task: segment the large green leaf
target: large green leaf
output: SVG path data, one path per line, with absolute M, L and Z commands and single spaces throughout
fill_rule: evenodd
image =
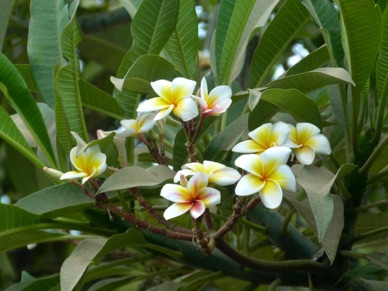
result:
M 123 114 L 121 109 L 118 104 L 116 99 L 111 95 L 105 92 L 83 79 L 79 79 L 79 88 L 83 106 L 94 110 L 102 113 L 108 116 L 110 116 L 118 120 L 123 119 Z
M 131 27 L 132 36 L 134 40 L 133 45 L 126 55 L 121 64 L 117 73 L 117 78 L 124 78 L 130 68 L 141 55 L 152 54 L 158 55 L 160 53 L 174 31 L 179 13 L 179 0 L 144 0 L 137 11 L 133 20 Z M 137 106 L 141 95 L 126 91 L 120 92 L 117 89 L 115 95 L 127 118 L 135 118 Z
M 148 169 L 147 170 L 139 167 L 128 167 L 122 168 L 117 171 L 104 182 L 100 187 L 96 194 L 110 191 L 127 189 L 135 187 L 148 186 L 154 186 L 174 177 L 175 172 L 164 166 L 155 166 Z
M 328 0 L 302 0 L 302 3 L 306 6 L 315 22 L 320 29 L 327 45 L 329 49 L 330 56 L 333 64 L 337 66 L 343 66 L 343 62 L 344 52 L 342 47 L 341 42 L 340 26 L 337 13 L 332 3 Z
M 2 51 L 3 42 L 7 31 L 8 23 L 12 11 L 13 3 L 14 5 L 14 0 L 0 0 L 0 8 L 1 6 L 0 15 L 0 51 Z
M 322 126 L 322 121 L 319 110 L 313 100 L 308 97 L 299 91 L 294 89 L 268 89 L 261 94 L 261 98 L 258 104 L 250 114 L 248 126 L 249 130 L 253 130 L 262 124 L 264 120 L 269 118 L 279 110 L 281 110 L 290 113 L 297 121 L 304 122 L 309 122 L 321 128 Z
M 336 0 L 341 12 L 341 25 L 342 43 L 350 73 L 355 84 L 355 88 L 352 92 L 353 96 L 357 96 L 363 91 L 364 86 L 372 71 L 376 60 L 376 56 L 380 40 L 381 28 L 381 12 L 378 6 L 376 6 L 373 0 L 356 1 L 350 0 Z
M 69 15 L 67 6 L 63 0 L 42 1 L 36 0 L 32 0 L 30 7 L 31 16 L 29 25 L 28 48 L 28 53 L 36 83 L 43 99 L 52 109 L 54 105 L 55 96 L 54 91 L 54 77 L 55 67 L 63 61 L 60 44 L 60 39 L 62 31 L 69 20 Z
M 40 111 L 33 97 L 28 90 L 22 77 L 12 63 L 0 52 L 0 88 L 8 99 L 11 105 L 23 120 L 37 144 L 46 158 L 50 166 L 55 167 L 56 164 L 50 139 L 43 119 Z
M 219 84 L 225 84 L 230 85 L 240 72 L 245 62 L 245 50 L 251 35 L 254 30 L 259 27 L 265 25 L 270 14 L 278 2 L 277 0 L 223 0 L 221 4 L 218 15 L 214 39 L 215 49 L 215 67 L 213 71 Z
M 327 45 L 322 45 L 322 46 L 311 52 L 305 57 L 296 64 L 286 71 L 285 76 L 288 76 L 313 70 L 318 68 L 324 65 L 328 62 L 330 58 L 328 50 Z
M 281 55 L 285 51 L 300 29 L 304 24 L 308 18 L 309 14 L 305 7 L 300 2 L 300 0 L 287 0 L 279 10 L 263 34 L 261 39 L 254 53 L 250 67 L 250 88 L 260 87 L 268 76 Z
M 172 59 L 178 71 L 185 77 L 193 80 L 197 80 L 198 76 L 198 26 L 198 22 L 195 10 L 195 0 L 180 0 L 179 9 L 179 14 L 175 30 L 166 44 L 165 48 Z
M 148 54 L 139 57 L 134 63 L 128 71 L 124 78 L 122 79 L 111 77 L 111 81 L 115 84 L 116 88 L 120 88 L 129 91 L 137 93 L 152 93 L 153 90 L 149 82 L 161 79 L 165 79 L 170 80 L 179 75 L 175 70 L 173 65 L 164 59 L 159 56 L 155 55 L 148 55 Z
M 0 138 L 4 140 L 21 153 L 39 168 L 42 169 L 45 165 L 36 155 L 32 150 L 28 143 L 22 134 L 17 127 L 12 119 L 4 109 L 0 106 Z
M 382 96 L 382 93 L 385 87 L 386 87 L 388 91 L 388 9 L 385 9 L 383 16 L 383 21 L 381 41 L 379 50 L 379 54 L 376 67 L 376 80 L 379 96 Z
M 15 205 L 31 213 L 41 215 L 48 218 L 53 218 L 65 215 L 67 215 L 90 208 L 93 204 L 92 200 L 84 194 L 80 188 L 72 184 L 68 183 L 49 187 L 29 195 L 18 201 Z
M 78 133 L 83 139 L 87 141 L 88 137 L 83 114 L 79 85 L 78 81 L 80 77 L 79 68 L 79 62 L 77 57 L 76 48 L 81 39 L 81 32 L 76 21 L 75 14 L 80 0 L 76 1 L 73 1 L 69 8 L 69 12 L 71 19 L 69 23 L 66 26 L 61 36 L 61 46 L 63 54 L 67 61 L 58 71 L 55 76 L 56 103 L 59 103 L 63 110 L 63 116 L 68 124 L 70 130 Z M 58 132 L 67 129 L 58 128 Z M 65 141 L 61 140 L 59 141 L 63 143 Z
M 289 76 L 283 77 L 266 84 L 266 87 L 273 88 L 292 89 L 296 89 L 302 92 L 307 93 L 322 87 L 334 84 L 350 84 L 354 85 L 351 77 L 347 71 L 341 68 L 320 68 L 312 71 L 306 72 L 301 73 Z

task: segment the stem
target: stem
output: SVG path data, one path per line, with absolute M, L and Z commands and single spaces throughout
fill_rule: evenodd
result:
M 384 149 L 387 144 L 388 146 L 388 135 L 386 135 L 381 142 L 377 146 L 365 163 L 360 169 L 359 171 L 360 175 L 365 175 L 369 170 L 370 169 L 377 158 Z
M 386 199 L 373 203 L 355 208 L 355 211 L 358 212 L 363 212 L 371 208 L 383 206 L 388 205 L 388 199 Z
M 388 166 L 385 166 L 380 172 L 370 178 L 367 182 L 368 185 L 373 184 L 377 181 L 381 179 L 387 175 L 388 175 Z
M 361 234 L 353 237 L 353 242 L 355 242 L 374 236 L 383 233 L 388 232 L 388 226 L 386 227 L 384 227 L 367 232 Z
M 353 152 L 355 155 L 359 154 L 358 139 L 358 106 L 358 100 L 356 95 L 355 97 L 355 90 L 352 89 L 352 95 L 351 93 L 352 99 L 352 117 L 351 136 L 352 148 Z
M 326 266 L 320 263 L 310 260 L 304 260 L 274 261 L 270 261 L 258 259 L 253 259 L 249 257 L 243 255 L 237 251 L 224 241 L 221 239 L 216 241 L 216 247 L 223 253 L 237 262 L 247 267 L 258 270 L 269 272 L 296 272 L 300 271 L 309 272 L 320 274 L 324 274 L 327 270 Z
M 339 89 L 340 93 L 342 106 L 345 122 L 345 130 L 344 128 L 345 134 L 345 142 L 347 150 L 346 153 L 348 154 L 350 150 L 351 138 L 350 129 L 348 112 L 347 107 L 347 95 L 345 91 L 344 86 L 339 85 Z

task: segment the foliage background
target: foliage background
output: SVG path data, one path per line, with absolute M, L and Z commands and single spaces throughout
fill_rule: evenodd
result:
M 36 0 L 1 0 L 0 5 L 0 49 L 16 70 L 2 58 L 1 79 L 1 131 L 0 158 L 2 245 L 0 256 L 0 288 L 37 288 L 45 285 L 59 288 L 59 276 L 65 260 L 72 254 L 79 241 L 97 235 L 102 238 L 93 253 L 103 264 L 93 266 L 77 286 L 93 290 L 110 286 L 146 289 L 151 286 L 197 288 L 208 286 L 225 290 L 225 286 L 242 286 L 253 289 L 261 285 L 239 269 L 226 271 L 220 268 L 220 262 L 206 261 L 206 256 L 198 254 L 197 261 L 178 263 L 165 257 L 178 258 L 174 242 L 163 242 L 154 237 L 131 232 L 132 238 L 125 244 L 129 248 L 116 250 L 114 240 L 109 246 L 105 240 L 115 234 L 122 235 L 129 225 L 115 223 L 113 231 L 104 213 L 92 208 L 90 201 L 69 195 L 76 192 L 70 185 L 58 187 L 55 197 L 66 196 L 73 210 L 72 216 L 65 216 L 70 207 L 62 206 L 63 200 L 52 201 L 50 212 L 38 208 L 45 204 L 44 200 L 24 200 L 26 212 L 5 207 L 37 192 L 46 198 L 44 190 L 52 191 L 53 180 L 41 171 L 42 165 L 56 165 L 64 171 L 68 168 L 66 153 L 74 144 L 69 130 L 77 131 L 84 140 L 93 140 L 97 129 L 114 130 L 121 118 L 133 118 L 137 102 L 149 92 L 149 76 L 161 74 L 149 64 L 165 65 L 162 60 L 151 57 L 130 71 L 124 87 L 134 88 L 144 96 L 131 92 L 126 95 L 115 90 L 109 76 L 123 77 L 139 57 L 160 54 L 168 61 L 176 60 L 174 43 L 167 33 L 165 42 L 151 42 L 147 30 L 131 24 L 140 1 L 80 1 L 78 9 L 74 0 L 68 10 L 64 1 L 53 1 L 44 6 Z M 179 14 L 165 17 L 183 25 L 186 20 L 192 38 L 181 46 L 187 64 L 175 62 L 173 68 L 163 72 L 164 76 L 174 77 L 176 73 L 195 80 L 208 73 L 211 84 L 230 84 L 235 94 L 233 107 L 224 119 L 206 132 L 197 146 L 204 157 L 218 159 L 232 163 L 227 153 L 231 145 L 241 139 L 242 128 L 253 129 L 274 116 L 274 120 L 305 120 L 323 126 L 330 139 L 338 164 L 329 159 L 321 163 L 339 177 L 334 187 L 341 198 L 355 225 L 352 244 L 341 250 L 348 264 L 339 279 L 348 287 L 353 285 L 371 290 L 381 288 L 387 274 L 386 232 L 387 228 L 387 180 L 386 113 L 386 82 L 387 24 L 386 1 L 336 1 L 335 9 L 331 1 L 282 1 L 273 7 L 266 1 L 258 1 L 271 12 L 270 21 L 263 17 L 262 28 L 257 28 L 242 17 L 247 9 L 242 1 L 182 1 Z M 263 221 L 265 209 L 259 216 L 253 213 L 227 237 L 237 248 L 258 258 L 277 261 L 291 257 L 285 246 L 273 249 L 261 227 L 285 218 L 315 246 L 321 246 L 323 236 L 310 223 L 316 219 L 316 209 L 298 204 L 301 197 L 288 197 L 288 203 L 268 222 Z M 179 168 L 186 158 L 183 151 L 184 141 L 178 127 L 171 125 L 165 135 L 174 140 L 168 150 L 175 170 Z M 25 119 L 41 150 L 37 155 L 18 136 L 18 131 L 11 128 L 7 117 L 16 113 L 22 117 L 13 119 L 21 129 L 20 119 Z M 354 166 L 362 168 L 374 152 L 376 156 L 366 170 L 368 188 L 355 182 L 364 178 L 351 174 Z M 304 276 L 291 280 L 288 272 L 284 274 L 285 285 L 315 285 Z M 232 203 L 227 194 L 220 210 L 220 224 L 229 214 Z M 228 21 L 228 7 L 237 7 L 230 30 L 217 19 Z M 53 151 L 48 145 L 53 133 L 54 119 L 57 125 L 58 147 Z M 149 167 L 150 155 L 135 152 L 140 166 Z M 41 104 L 42 120 L 36 120 L 35 101 L 55 109 L 56 115 Z M 264 287 L 281 284 L 274 273 L 263 281 Z M 173 13 L 173 1 L 155 1 L 164 7 L 163 13 Z M 353 207 L 347 204 L 341 191 L 342 185 L 352 196 Z M 195 4 L 198 20 L 192 17 L 192 10 L 184 8 Z M 247 105 L 251 111 L 250 117 L 240 118 Z M 202 269 L 201 260 L 210 266 L 215 272 Z M 317 222 L 325 223 L 333 234 L 336 226 L 328 226 L 320 217 Z M 340 10 L 350 14 L 342 20 L 339 16 Z M 358 220 L 354 211 L 358 206 L 362 211 Z M 155 188 L 148 199 L 158 199 Z M 150 40 L 147 47 L 136 40 Z M 363 280 L 348 283 L 349 277 Z M 198 50 L 200 54 L 198 67 L 195 58 Z M 253 88 L 268 87 L 263 93 Z M 30 93 L 33 98 L 29 101 L 23 97 Z M 335 246 L 330 255 L 339 255 Z M 317 250 L 309 250 L 307 243 L 305 251 L 310 254 Z M 9 79 L 17 80 L 11 89 Z M 22 78 L 26 84 L 25 90 L 20 86 Z M 211 40 L 216 26 L 219 33 Z M 117 238 L 124 245 L 126 236 Z M 229 260 L 222 264 L 236 267 Z M 13 220 L 20 220 L 20 224 L 8 224 Z M 47 67 L 55 71 L 55 75 L 48 73 Z M 149 243 L 147 250 L 138 246 Z M 305 58 L 294 66 L 299 56 Z M 362 193 L 355 194 L 357 188 L 363 188 Z M 59 95 L 63 103 L 54 102 Z M 188 225 L 183 217 L 179 224 Z M 163 23 L 174 30 L 174 24 Z M 237 42 L 234 33 L 242 35 Z M 332 206 L 331 210 L 337 213 L 339 209 Z M 31 21 L 33 14 L 41 15 Z M 40 130 L 47 127 L 47 135 Z M 289 93 L 290 98 L 280 98 Z M 234 271 L 237 278 L 230 277 Z M 84 221 L 93 222 L 85 226 Z

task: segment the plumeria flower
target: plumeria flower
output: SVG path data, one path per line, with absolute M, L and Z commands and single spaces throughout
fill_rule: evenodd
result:
M 192 176 L 185 186 L 174 184 L 167 184 L 163 186 L 160 195 L 166 199 L 175 202 L 164 211 L 164 218 L 167 220 L 181 215 L 189 211 L 192 217 L 195 219 L 199 217 L 204 213 L 206 208 L 216 205 L 220 203 L 221 196 L 219 191 L 211 187 L 207 187 L 208 183 L 208 178 L 206 174 L 202 173 L 196 173 L 193 177 Z
M 133 137 L 139 135 L 137 134 L 145 133 L 151 130 L 154 126 L 156 122 L 155 123 L 154 117 L 155 119 L 155 114 L 151 113 L 143 113 L 138 115 L 139 116 L 135 119 L 125 119 L 120 121 L 121 126 L 118 130 L 117 135 L 121 137 Z
M 267 123 L 262 125 L 248 134 L 251 139 L 243 141 L 239 143 L 232 148 L 232 151 L 240 153 L 255 153 L 260 154 L 266 150 L 272 147 L 278 146 L 282 146 L 287 140 L 289 132 L 289 128 L 287 124 L 283 122 L 277 122 L 273 124 Z
M 89 147 L 81 153 L 77 155 L 77 147 L 72 148 L 70 152 L 70 159 L 73 166 L 75 167 L 76 171 L 70 171 L 64 174 L 59 178 L 62 180 L 75 179 L 82 178 L 82 185 L 88 180 L 93 177 L 99 176 L 101 174 L 105 171 L 107 167 L 106 162 L 106 154 L 101 153 L 100 149 L 98 145 L 94 145 Z
M 247 174 L 241 178 L 236 187 L 235 193 L 240 196 L 245 196 L 259 193 L 261 199 L 265 207 L 272 209 L 277 208 L 281 203 L 283 196 L 283 190 L 296 191 L 296 180 L 290 168 L 286 164 L 291 153 L 291 149 L 284 147 L 273 147 L 268 149 L 260 155 L 252 154 L 243 155 L 236 159 L 235 165 L 245 170 Z
M 179 77 L 172 80 L 172 82 L 165 80 L 160 80 L 150 83 L 153 89 L 159 97 L 149 99 L 141 103 L 137 109 L 138 112 L 148 112 L 159 111 L 154 119 L 159 120 L 164 118 L 172 112 L 183 121 L 188 121 L 194 118 L 198 115 L 198 109 L 196 103 L 192 97 L 193 91 L 196 85 L 196 82 L 191 80 L 180 77 Z
M 194 98 L 198 101 L 200 105 L 202 110 L 202 114 L 205 116 L 218 116 L 225 112 L 228 109 L 232 102 L 231 98 L 232 96 L 232 91 L 230 87 L 225 85 L 219 86 L 212 89 L 210 93 L 208 93 L 208 89 L 207 85 L 206 78 L 203 77 L 201 82 L 200 93 L 200 97 L 194 96 Z
M 182 175 L 186 177 L 187 176 L 192 176 L 199 172 L 207 175 L 209 183 L 214 183 L 223 186 L 229 185 L 233 184 L 238 181 L 241 177 L 240 173 L 236 170 L 220 163 L 204 160 L 203 164 L 196 162 L 188 163 L 182 166 L 182 170 L 178 171 L 174 178 L 174 182 L 177 183 Z
M 309 123 L 297 123 L 296 127 L 292 125 L 289 125 L 290 130 L 289 137 L 287 141 L 284 145 L 292 148 L 295 154 L 297 159 L 301 164 L 310 165 L 314 160 L 316 154 L 331 155 L 331 149 L 330 144 L 327 138 L 322 134 L 320 134 L 320 129 L 314 125 Z

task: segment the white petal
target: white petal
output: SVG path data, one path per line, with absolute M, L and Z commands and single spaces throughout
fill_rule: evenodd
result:
M 224 168 L 216 171 L 210 176 L 209 181 L 217 184 L 223 186 L 230 185 L 235 183 L 241 178 L 241 174 L 236 170 L 232 168 L 226 167 Z
M 275 146 L 280 146 L 284 144 L 287 141 L 290 129 L 289 128 L 287 124 L 283 122 L 275 122 L 277 123 L 273 124 L 271 132 L 271 141 L 277 145 Z
M 295 149 L 295 154 L 298 161 L 302 164 L 306 165 L 310 165 L 313 163 L 315 156 L 315 152 L 313 148 L 310 146 L 306 145 L 302 147 Z
M 196 102 L 190 97 L 185 97 L 181 99 L 180 99 L 177 105 L 173 110 L 173 113 L 178 117 L 184 121 L 188 121 L 194 118 L 198 115 L 198 110 Z
M 245 170 L 250 173 L 253 173 L 257 175 L 260 175 L 262 171 L 262 162 L 261 158 L 257 155 L 253 154 L 245 154 L 247 155 L 242 155 L 235 160 L 235 164 L 236 166 Z
M 220 191 L 210 187 L 206 187 L 202 189 L 198 192 L 197 199 L 203 202 L 206 207 L 214 206 L 215 205 L 219 204 L 221 200 L 221 196 Z
M 330 144 L 328 140 L 325 136 L 321 134 L 319 134 L 312 136 L 306 143 L 306 145 L 310 145 L 315 151 L 316 153 L 326 155 L 330 155 L 331 153 L 331 148 Z
M 188 169 L 185 169 L 178 171 L 174 177 L 174 183 L 178 183 L 180 180 L 180 176 L 183 175 L 186 177 L 187 176 L 191 176 L 195 174 L 197 172 Z
M 122 91 L 123 86 L 124 82 L 124 79 L 117 78 L 113 76 L 112 77 L 111 75 L 110 80 L 119 91 Z
M 296 180 L 294 175 L 289 166 L 285 165 L 281 165 L 274 171 L 273 171 L 268 179 L 271 180 L 275 181 L 279 184 L 282 189 L 295 192 L 296 190 Z
M 181 215 L 189 211 L 192 206 L 192 204 L 190 203 L 174 203 L 166 209 L 163 215 L 166 220 L 168 220 Z
M 172 85 L 170 81 L 164 80 L 157 80 L 159 81 L 151 82 L 151 86 L 157 95 L 162 97 L 171 94 L 171 87 Z
M 173 79 L 171 87 L 172 88 L 171 91 L 174 96 L 180 96 L 180 97 L 192 95 L 196 85 L 196 83 L 195 81 L 180 77 Z
M 240 153 L 258 153 L 264 151 L 264 148 L 254 140 L 245 140 L 235 145 L 232 149 L 232 151 Z
M 283 193 L 281 188 L 280 185 L 273 181 L 268 180 L 262 190 L 259 192 L 262 201 L 265 207 L 272 209 L 276 208 L 281 204 L 283 196 Z
M 251 174 L 247 174 L 241 178 L 236 187 L 235 190 L 236 195 L 242 196 L 246 196 L 251 195 L 257 193 L 264 187 L 265 183 L 264 181 L 263 181 L 258 177 Z
M 138 133 L 145 133 L 149 131 L 154 127 L 155 123 L 154 119 L 155 117 L 156 116 L 152 113 L 143 113 L 138 116 L 137 121 Z
M 149 99 L 144 101 L 140 103 L 137 109 L 137 112 L 148 112 L 157 111 L 168 108 L 172 105 L 167 103 L 166 102 L 163 98 L 159 97 L 154 97 L 156 98 Z
M 75 179 L 81 178 L 86 176 L 86 173 L 75 171 L 70 171 L 68 172 L 63 174 L 60 178 L 60 180 L 64 180 Z
M 297 122 L 296 127 L 298 133 L 299 139 L 303 139 L 314 135 L 320 133 L 320 129 L 316 126 L 310 123 L 298 123 Z
M 286 164 L 288 160 L 291 153 L 291 149 L 287 147 L 281 146 L 277 147 L 273 147 L 269 148 L 263 152 L 260 156 L 263 162 L 264 166 L 265 167 L 266 167 L 270 164 L 272 164 L 272 167 L 276 168 L 282 164 Z
M 170 105 L 168 108 L 160 110 L 158 114 L 155 116 L 154 120 L 156 121 L 161 120 L 166 117 L 173 111 L 174 107 L 174 105 Z

